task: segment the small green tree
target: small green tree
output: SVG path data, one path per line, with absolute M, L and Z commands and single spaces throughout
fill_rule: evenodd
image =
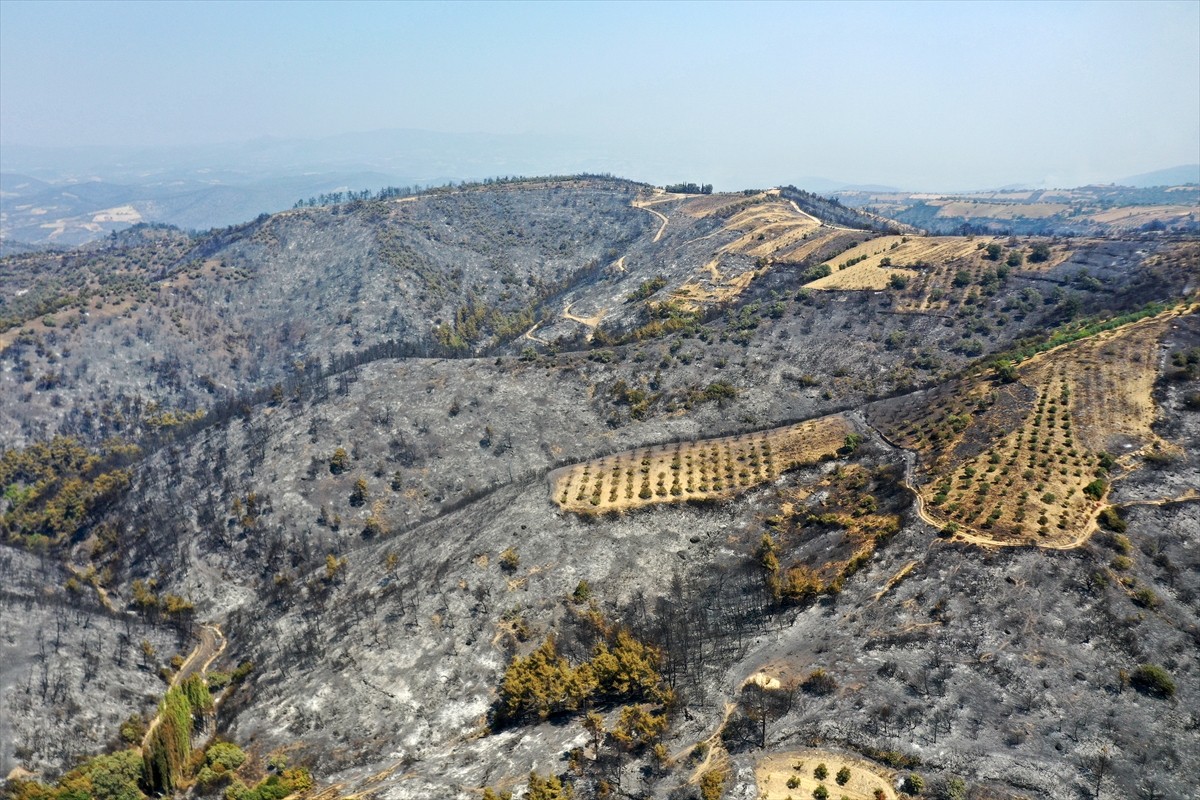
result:
M 1001 245 L 997 243 L 991 243 L 986 246 L 986 259 L 993 261 L 998 261 L 1003 249 Z
M 1030 263 L 1041 263 L 1050 259 L 1051 251 L 1049 244 L 1043 242 L 1034 245 L 1031 250 L 1029 257 Z
M 346 450 L 338 446 L 335 450 L 329 461 L 329 469 L 332 474 L 337 475 L 344 473 L 349 467 L 349 456 Z
M 544 778 L 531 771 L 529 778 L 529 785 L 523 800 L 571 800 L 574 796 L 573 789 L 570 784 L 563 784 L 559 778 L 552 775 Z
M 364 505 L 367 499 L 369 490 L 365 479 L 360 477 L 355 482 L 350 498 L 351 505 L 357 507 Z
M 828 800 L 829 796 L 829 791 L 824 784 L 820 784 L 813 790 L 812 795 L 815 800 Z
M 826 764 L 822 762 L 818 764 L 814 771 L 814 778 L 820 781 L 825 780 L 828 776 L 828 770 Z
M 835 780 L 839 786 L 845 786 L 851 778 L 851 772 L 848 766 L 842 766 L 836 774 Z

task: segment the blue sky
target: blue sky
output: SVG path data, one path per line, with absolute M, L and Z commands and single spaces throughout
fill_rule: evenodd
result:
M 820 175 L 850 181 L 947 189 L 1023 183 L 1076 184 L 1200 161 L 1200 2 L 1160 3 L 508 3 L 32 3 L 0 1 L 0 145 L 176 145 L 275 137 L 315 137 L 399 127 L 452 132 L 529 133 L 584 137 L 612 151 L 629 170 L 661 171 L 665 162 L 699 180 L 711 173 L 749 185 Z M 661 180 L 676 176 L 631 174 L 634 179 Z

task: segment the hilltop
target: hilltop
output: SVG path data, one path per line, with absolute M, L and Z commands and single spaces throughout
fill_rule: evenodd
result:
M 780 797 L 826 785 L 831 795 L 898 797 L 924 783 L 927 797 L 1074 798 L 1099 786 L 1105 795 L 1185 797 L 1199 768 L 1196 549 L 1200 475 L 1200 243 L 1186 231 L 1137 231 L 1103 237 L 944 235 L 787 186 L 734 193 L 679 192 L 599 175 L 504 181 L 298 209 L 199 234 L 143 224 L 73 251 L 19 253 L 0 259 L 0 439 L 3 705 L 0 769 L 38 777 L 97 786 L 120 758 L 130 790 L 244 796 L 463 798 L 567 782 L 579 797 Z M 14 772 L 9 792 L 25 798 L 42 791 Z

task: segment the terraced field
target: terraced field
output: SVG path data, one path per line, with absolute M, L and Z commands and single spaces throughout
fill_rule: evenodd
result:
M 552 499 L 565 510 L 589 514 L 627 510 L 654 504 L 726 498 L 773 479 L 790 469 L 834 456 L 854 429 L 842 415 L 832 415 L 789 426 L 744 435 L 656 446 L 623 452 L 556 470 L 548 476 Z
M 978 241 L 962 237 L 883 236 L 863 243 L 830 260 L 833 273 L 809 284 L 807 288 L 819 290 L 880 290 L 888 288 L 893 276 L 898 274 L 914 280 L 925 274 L 938 283 L 947 262 L 972 256 L 978 250 Z M 945 282 L 947 286 L 954 275 L 951 271 Z
M 1175 447 L 1161 440 L 1151 429 L 1157 411 L 1150 394 L 1157 371 L 1157 344 L 1176 312 L 1169 312 L 1036 356 L 1018 369 L 1015 383 L 998 383 L 991 377 L 980 377 L 923 394 L 877 404 L 870 410 L 871 420 L 891 441 L 918 452 L 922 480 L 918 488 L 928 517 L 974 541 L 1059 547 L 1075 545 L 1089 536 L 1109 487 L 1109 473 L 1120 465 L 1134 469 L 1140 462 L 1134 457 L 1149 450 L 1169 454 Z

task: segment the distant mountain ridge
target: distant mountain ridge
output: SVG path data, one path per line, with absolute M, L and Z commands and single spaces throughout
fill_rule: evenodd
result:
M 1161 186 L 1174 186 L 1200 183 L 1200 163 L 1172 167 L 1140 174 L 1124 178 L 1117 182 L 1120 185 L 1142 188 Z

